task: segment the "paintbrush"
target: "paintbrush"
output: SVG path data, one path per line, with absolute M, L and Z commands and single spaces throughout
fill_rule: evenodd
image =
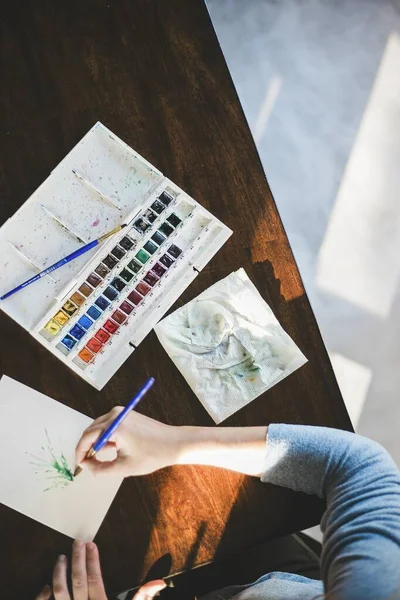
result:
M 156 381 L 152 376 L 129 403 L 115 419 L 111 424 L 100 436 L 90 449 L 86 455 L 85 460 L 89 459 L 95 456 L 108 441 L 118 427 L 128 415 L 131 410 L 135 408 L 140 401 Z M 77 466 L 74 473 L 74 478 L 83 470 L 81 466 Z
M 111 204 L 114 208 L 116 208 L 121 211 L 122 210 L 120 206 L 114 202 L 111 198 L 106 195 L 94 185 L 83 176 L 74 169 L 72 169 L 73 174 L 84 184 L 98 195 L 104 200 Z
M 57 269 L 70 262 L 94 248 L 105 240 L 119 231 L 127 225 L 123 223 L 108 233 L 89 243 L 78 249 L 72 253 L 61 259 L 52 265 L 46 268 L 33 277 L 24 282 L 0 297 L 0 301 L 5 300 L 6 299 L 52 272 Z
M 15 252 L 21 257 L 32 267 L 38 272 L 39 272 L 43 269 L 40 267 L 31 259 L 24 253 L 15 245 L 12 242 L 8 241 L 9 246 L 12 247 Z M 57 283 L 57 280 L 55 279 L 50 275 L 47 276 L 55 283 Z
M 82 239 L 75 231 L 72 231 L 71 227 L 66 225 L 63 221 L 52 212 L 45 206 L 41 203 L 40 206 L 45 213 L 52 219 L 63 229 L 76 238 L 79 242 L 83 243 L 87 243 L 86 240 Z

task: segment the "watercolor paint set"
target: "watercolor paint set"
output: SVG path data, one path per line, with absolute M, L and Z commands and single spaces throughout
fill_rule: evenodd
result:
M 0 307 L 51 352 L 97 389 L 101 389 L 231 235 L 232 231 L 103 125 L 98 122 L 58 165 L 19 210 L 0 228 L 0 296 L 52 263 L 87 243 L 122 225 L 123 229 L 92 250 L 0 303 Z

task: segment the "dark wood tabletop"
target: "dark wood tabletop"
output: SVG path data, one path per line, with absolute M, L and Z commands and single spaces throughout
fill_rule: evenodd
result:
M 26 0 L 5 3 L 0 18 L 1 66 L 1 106 L 0 217 L 2 223 L 15 212 L 98 119 L 235 231 L 233 236 L 176 303 L 175 308 L 187 302 L 215 282 L 242 266 L 309 361 L 306 365 L 226 421 L 224 425 L 252 425 L 279 422 L 323 425 L 351 430 L 351 425 L 312 311 L 245 118 L 203 0 L 71 0 L 67 2 Z M 175 467 L 147 476 L 125 480 L 96 538 L 101 552 L 105 582 L 110 592 L 137 585 L 154 562 L 169 552 L 173 571 L 185 569 L 255 543 L 316 524 L 324 507 L 317 498 L 262 484 L 257 480 L 211 468 Z M 164 351 L 152 332 L 101 392 L 96 391 L 42 347 L 18 325 L 0 313 L 0 371 L 94 418 L 127 400 L 149 374 L 159 382 L 150 402 L 142 402 L 140 412 L 171 424 L 213 425 L 212 421 Z M 0 563 L 2 600 L 30 599 L 49 578 L 57 554 L 70 552 L 72 540 L 0 504 Z

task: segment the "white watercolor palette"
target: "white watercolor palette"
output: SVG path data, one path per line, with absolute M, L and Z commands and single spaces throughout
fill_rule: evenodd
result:
M 41 270 L 80 247 L 82 243 L 98 238 L 123 223 L 128 226 L 100 246 L 4 301 L 0 303 L 1 308 L 58 358 L 97 389 L 101 389 L 231 235 L 231 230 L 101 124 L 97 123 L 59 164 L 19 210 L 0 230 L 0 296 Z
M 89 541 L 94 538 L 122 482 L 122 478 L 118 476 L 96 477 L 84 470 L 74 481 L 62 476 L 54 464 L 56 460 L 59 468 L 66 464 L 72 472 L 75 467 L 75 447 L 83 432 L 92 422 L 90 418 L 4 375 L 0 382 L 0 451 L 3 458 L 0 464 L 0 502 L 29 517 L 75 539 Z

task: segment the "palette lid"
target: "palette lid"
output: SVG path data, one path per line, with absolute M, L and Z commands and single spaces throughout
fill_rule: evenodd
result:
M 99 121 L 56 167 L 42 184 L 23 205 L 0 229 L 0 296 L 88 242 L 99 237 L 132 218 L 138 213 L 142 204 L 164 179 L 164 175 L 103 125 Z M 74 284 L 81 270 L 102 246 L 82 256 L 0 303 L 0 308 L 29 331 L 39 322 L 63 292 Z

